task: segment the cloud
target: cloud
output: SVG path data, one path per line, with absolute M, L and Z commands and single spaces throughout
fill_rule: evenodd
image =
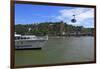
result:
M 92 8 L 77 8 L 75 7 L 71 9 L 63 9 L 59 11 L 59 15 L 55 18 L 59 20 L 64 20 L 62 21 L 69 23 L 67 24 L 78 25 L 82 25 L 82 26 L 86 25 L 87 21 L 88 22 L 91 22 L 87 24 L 90 26 L 91 25 L 93 25 L 94 21 L 93 22 L 94 16 L 94 9 Z M 70 20 L 74 17 L 71 15 L 74 15 L 72 14 L 76 15 L 77 22 L 76 23 L 72 23 Z M 89 21 L 88 20 L 89 18 Z M 87 27 L 88 27 L 89 26 L 87 26 Z

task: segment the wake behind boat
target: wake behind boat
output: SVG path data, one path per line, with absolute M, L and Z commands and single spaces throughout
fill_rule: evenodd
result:
M 21 49 L 25 50 L 23 49 L 41 49 L 47 41 L 48 40 L 48 36 L 47 35 L 45 36 L 41 36 L 29 35 L 25 35 L 15 34 L 15 49 L 20 50 Z

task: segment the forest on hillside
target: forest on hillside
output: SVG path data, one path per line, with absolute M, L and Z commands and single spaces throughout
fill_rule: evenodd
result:
M 76 26 L 70 25 L 62 21 L 58 22 L 45 22 L 41 23 L 27 24 L 16 24 L 15 27 L 15 31 L 17 34 L 26 35 L 50 35 L 54 36 L 67 35 L 79 35 L 77 34 L 86 35 L 93 35 L 94 28 L 85 28 L 82 26 Z

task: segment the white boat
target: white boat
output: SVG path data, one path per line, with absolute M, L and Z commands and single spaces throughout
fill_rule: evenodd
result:
M 42 36 L 28 35 L 23 35 L 15 34 L 15 49 L 24 49 L 22 50 L 27 49 L 41 49 L 47 41 L 48 40 L 48 36 Z

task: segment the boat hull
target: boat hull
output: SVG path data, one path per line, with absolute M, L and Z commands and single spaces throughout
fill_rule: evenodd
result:
M 20 50 L 33 49 L 42 49 L 42 48 L 46 42 L 46 40 L 15 40 L 15 48 L 16 50 Z

